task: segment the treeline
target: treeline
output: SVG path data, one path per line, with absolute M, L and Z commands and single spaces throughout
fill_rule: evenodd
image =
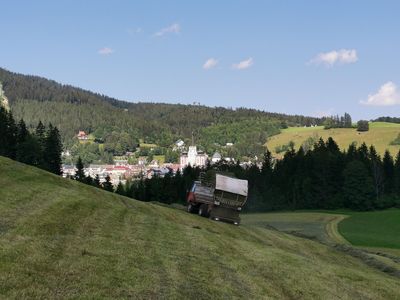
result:
M 372 121 L 375 122 L 385 122 L 396 123 L 400 123 L 400 118 L 398 117 L 391 117 L 388 116 L 384 117 L 380 117 Z
M 4 107 L 0 106 L 0 156 L 4 156 L 20 162 L 38 167 L 58 175 L 61 175 L 61 158 L 62 146 L 59 132 L 57 128 L 50 124 L 47 128 L 40 122 L 39 122 L 33 134 L 29 131 L 23 119 L 21 119 L 17 124 L 11 112 L 7 111 Z
M 344 115 L 339 117 L 339 115 L 329 117 L 325 118 L 324 123 L 323 121 L 324 129 L 339 128 L 352 128 L 352 119 L 350 115 L 351 114 L 345 113 Z
M 320 138 L 311 150 L 305 152 L 302 147 L 297 152 L 292 148 L 286 152 L 282 160 L 275 161 L 272 157 L 270 152 L 265 153 L 262 166 L 252 165 L 244 169 L 238 163 L 234 164 L 222 162 L 217 164 L 209 165 L 203 170 L 197 168 L 187 167 L 183 172 L 176 175 L 169 174 L 162 178 L 157 176 L 150 179 L 144 179 L 130 183 L 125 186 L 119 185 L 118 193 L 143 201 L 157 201 L 170 204 L 175 202 L 185 203 L 186 192 L 201 171 L 212 169 L 232 173 L 239 178 L 249 180 L 249 196 L 246 206 L 246 211 L 259 211 L 309 209 L 336 209 L 369 210 L 400 206 L 400 152 L 394 160 L 387 150 L 382 158 L 378 155 L 374 147 L 367 147 L 364 143 L 358 147 L 352 143 L 346 151 L 341 151 L 333 139 L 329 138 L 326 142 Z

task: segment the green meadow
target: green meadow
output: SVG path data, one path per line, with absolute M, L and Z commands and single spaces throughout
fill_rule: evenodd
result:
M 400 132 L 400 124 L 381 122 L 371 122 L 369 132 L 357 132 L 357 130 L 352 128 L 337 128 L 325 130 L 323 126 L 313 127 L 292 127 L 285 129 L 279 134 L 269 138 L 266 144 L 269 150 L 275 155 L 279 157 L 285 153 L 276 153 L 275 148 L 287 144 L 292 140 L 295 144 L 295 148 L 297 149 L 309 138 L 319 139 L 321 137 L 325 140 L 331 137 L 338 143 L 339 147 L 343 150 L 347 149 L 351 143 L 356 142 L 358 146 L 364 142 L 369 146 L 374 145 L 379 153 L 382 155 L 387 148 L 394 157 L 400 149 L 400 145 L 390 145 L 390 142 L 396 138 Z

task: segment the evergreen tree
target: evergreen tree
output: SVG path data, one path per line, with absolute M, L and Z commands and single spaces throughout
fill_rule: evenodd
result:
M 124 187 L 121 181 L 118 184 L 117 189 L 116 187 L 115 193 L 117 193 L 117 194 L 125 196 L 126 194 Z
M 365 120 L 360 120 L 359 122 L 358 120 L 357 127 L 357 131 L 361 132 L 368 131 L 369 129 L 369 122 Z
M 372 209 L 373 185 L 371 176 L 370 176 L 366 167 L 362 162 L 356 160 L 347 164 L 343 174 L 344 176 L 343 194 L 345 201 L 346 207 L 357 210 L 367 210 Z
M 399 195 L 400 193 L 400 149 L 396 156 L 396 158 L 394 164 L 394 183 L 393 181 L 394 186 L 393 186 L 395 193 Z
M 80 182 L 84 182 L 86 178 L 84 171 L 84 166 L 81 158 L 79 155 L 76 165 L 76 169 L 77 169 L 74 177 L 75 179 L 76 180 Z
M 102 186 L 104 190 L 112 192 L 114 192 L 114 190 L 113 186 L 111 182 L 111 179 L 109 175 L 108 174 L 105 178 L 105 182 L 103 182 Z
M 342 127 L 347 128 L 352 128 L 352 119 L 350 115 L 351 114 L 345 113 L 344 116 L 344 126 Z
M 0 155 L 8 157 L 14 160 L 16 156 L 17 142 L 17 129 L 12 113 L 7 111 L 4 107 L 0 106 Z
M 101 187 L 100 178 L 98 174 L 96 174 L 95 178 L 93 180 L 93 184 L 94 186 L 99 188 Z
M 365 162 L 364 163 L 369 166 L 369 168 L 371 171 L 376 203 L 379 203 L 379 200 L 382 195 L 384 191 L 384 177 L 382 164 L 380 156 L 378 155 L 376 150 L 374 146 L 371 146 L 368 154 L 370 159 Z
M 61 158 L 62 146 L 58 129 L 50 124 L 47 133 L 45 141 L 45 154 L 46 158 L 45 169 L 55 174 L 60 175 L 62 173 L 61 169 L 61 165 L 62 161 Z
M 390 194 L 394 191 L 394 174 L 395 176 L 394 163 L 393 158 L 388 150 L 386 150 L 383 159 L 383 169 L 384 181 L 385 193 Z
M 35 135 L 38 142 L 39 147 L 38 154 L 38 166 L 39 166 L 44 169 L 46 168 L 45 159 L 46 161 L 45 153 L 45 149 L 46 141 L 45 143 L 46 137 L 46 131 L 45 127 L 41 121 L 39 121 L 35 131 Z

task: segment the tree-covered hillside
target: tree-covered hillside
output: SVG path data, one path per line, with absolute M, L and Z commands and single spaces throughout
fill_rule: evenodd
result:
M 97 138 L 105 140 L 113 133 L 128 135 L 135 141 L 142 139 L 146 142 L 167 146 L 172 144 L 176 139 L 181 138 L 190 141 L 193 132 L 197 142 L 202 144 L 203 148 L 207 149 L 215 148 L 215 144 L 222 144 L 226 142 L 232 142 L 255 146 L 262 145 L 266 137 L 279 133 L 279 129 L 289 126 L 321 124 L 321 119 L 297 115 L 293 116 L 243 108 L 234 109 L 196 105 L 169 104 L 159 103 L 130 103 L 67 85 L 63 85 L 51 80 L 35 76 L 30 76 L 13 73 L 0 68 L 0 79 L 14 115 L 18 119 L 23 118 L 28 126 L 35 126 L 40 119 L 44 123 L 51 123 L 59 128 L 65 144 L 70 146 L 79 129 L 93 134 Z M 249 139 L 249 132 L 253 133 Z M 242 125 L 246 126 L 244 132 Z

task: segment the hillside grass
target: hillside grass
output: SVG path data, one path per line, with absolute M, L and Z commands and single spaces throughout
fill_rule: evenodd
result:
M 311 137 L 319 138 L 321 137 L 325 140 L 331 137 L 336 141 L 342 150 L 346 150 L 351 143 L 356 142 L 359 146 L 364 142 L 369 146 L 374 144 L 379 154 L 383 155 L 384 151 L 388 149 L 394 157 L 400 149 L 400 145 L 390 145 L 390 142 L 396 138 L 400 132 L 400 124 L 381 122 L 370 122 L 370 128 L 368 132 L 357 132 L 357 130 L 353 128 L 340 128 L 325 130 L 323 126 L 313 127 L 292 127 L 285 129 L 279 134 L 269 138 L 266 144 L 268 148 L 275 156 L 280 157 L 285 153 L 276 154 L 275 147 L 287 144 L 292 140 L 295 144 L 295 148 L 298 149 L 304 141 Z
M 400 280 L 368 267 L 358 260 L 321 244 L 250 224 L 238 227 L 228 224 L 211 221 L 182 211 L 154 204 L 140 202 L 97 189 L 0 157 L 0 298 L 14 299 L 31 298 L 64 299 L 76 298 L 95 299 L 99 298 L 184 299 L 228 299 L 235 298 L 256 299 L 265 298 L 288 299 L 394 299 L 400 297 Z

